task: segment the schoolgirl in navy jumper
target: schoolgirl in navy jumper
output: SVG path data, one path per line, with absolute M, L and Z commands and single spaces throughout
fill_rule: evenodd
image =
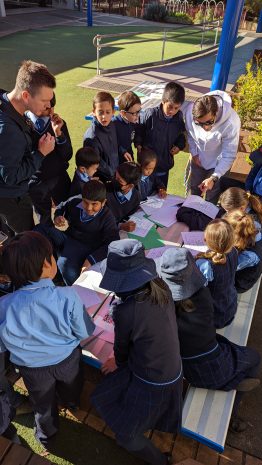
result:
M 83 385 L 83 379 L 81 371 L 81 354 L 80 341 L 88 337 L 93 333 L 95 326 L 73 288 L 65 287 L 55 287 L 52 281 L 56 274 L 57 268 L 51 245 L 47 239 L 37 232 L 28 231 L 15 236 L 3 249 L 3 264 L 16 290 L 0 299 L 0 324 L 1 352 L 9 350 L 11 361 L 18 367 L 29 394 L 29 399 L 35 415 L 35 437 L 47 448 L 51 445 L 59 426 L 58 401 L 66 407 L 79 404 L 81 390 Z
M 253 286 L 260 276 L 262 271 L 262 246 L 261 225 L 255 221 L 253 219 L 251 215 L 246 213 L 241 210 L 233 210 L 225 215 L 225 219 L 232 225 L 234 232 L 234 245 L 238 251 L 238 265 L 235 277 L 235 283 L 238 293 L 245 292 Z
M 116 127 L 112 121 L 114 113 L 114 99 L 110 93 L 106 92 L 98 92 L 93 99 L 93 120 L 90 128 L 88 128 L 84 135 L 84 140 L 83 145 L 86 147 L 92 147 L 100 156 L 100 161 L 98 175 L 103 182 L 111 181 L 119 164 L 119 160 L 118 145 Z
M 100 157 L 98 153 L 94 149 L 90 147 L 84 147 L 79 149 L 76 153 L 75 157 L 76 169 L 72 182 L 71 181 L 70 193 L 69 197 L 81 194 L 85 183 L 90 181 L 98 170 L 100 161 Z
M 234 232 L 232 227 L 225 219 L 215 219 L 206 227 L 204 236 L 208 251 L 197 255 L 196 263 L 198 267 L 207 280 L 209 289 L 213 300 L 214 312 L 214 323 L 216 328 L 222 328 L 231 322 L 237 310 L 237 292 L 235 286 L 235 278 L 238 262 L 238 251 L 233 247 L 234 243 Z
M 41 117 L 38 117 L 31 112 L 27 112 L 26 115 L 31 121 L 34 127 L 32 135 L 34 145 L 38 145 L 39 140 L 46 134 L 50 134 L 55 137 L 55 145 L 54 150 L 50 153 L 48 157 L 45 157 L 39 170 L 33 175 L 29 181 L 29 193 L 31 198 L 40 223 L 53 225 L 51 215 L 52 201 L 57 205 L 68 198 L 70 186 L 70 178 L 67 172 L 69 165 L 69 161 L 72 157 L 73 151 L 70 137 L 66 123 L 57 113 L 54 113 L 54 108 L 56 103 L 55 94 L 50 103 L 50 107 L 42 113 Z
M 116 127 L 119 150 L 120 163 L 127 161 L 133 161 L 134 157 L 133 153 L 132 144 L 134 142 L 135 134 L 136 129 L 139 115 L 141 108 L 141 103 L 140 99 L 134 92 L 130 91 L 124 91 L 119 97 L 118 101 L 119 113 L 113 120 Z
M 167 194 L 165 186 L 160 177 L 159 177 L 154 173 L 157 163 L 157 155 L 153 150 L 143 146 L 138 154 L 137 159 L 139 165 L 141 169 L 141 179 L 138 185 L 138 189 L 140 193 L 142 201 L 146 200 L 148 196 L 158 194 L 160 198 L 165 198 Z
M 58 206 L 55 212 L 54 224 L 59 227 L 66 225 L 65 219 L 69 225 L 67 230 L 64 232 L 54 228 L 45 228 L 40 226 L 36 226 L 37 230 L 45 235 L 50 239 L 59 258 L 57 264 L 64 281 L 68 285 L 72 285 L 79 276 L 81 272 L 86 271 L 93 264 L 106 258 L 109 242 L 119 239 L 119 234 L 117 225 L 114 216 L 110 210 L 106 205 L 106 188 L 99 180 L 92 180 L 84 185 L 82 196 L 81 195 L 70 198 Z
M 107 375 L 92 395 L 92 403 L 101 416 L 115 433 L 117 443 L 151 465 L 165 465 L 172 463 L 166 455 L 160 452 L 144 434 L 148 430 L 154 428 L 163 431 L 175 433 L 180 426 L 182 403 L 182 376 L 175 310 L 171 295 L 166 285 L 158 278 L 154 261 L 145 257 L 143 245 L 138 241 L 127 239 L 110 243 L 108 253 L 106 269 L 100 285 L 115 293 L 118 299 L 112 311 L 115 328 L 114 358 L 107 361 L 101 369 Z
M 197 387 L 227 391 L 235 388 L 238 392 L 233 411 L 233 417 L 235 417 L 242 393 L 258 386 L 261 382 L 257 379 L 260 357 L 256 351 L 248 347 L 243 347 L 233 343 L 224 337 L 215 333 L 213 301 L 208 288 L 204 286 L 206 280 L 195 264 L 195 260 L 188 249 L 181 247 L 173 247 L 164 252 L 161 258 L 156 260 L 159 274 L 170 288 L 176 307 L 177 322 L 184 376 L 190 384 Z
M 156 173 L 161 179 L 167 189 L 169 171 L 174 165 L 174 157 L 179 151 L 184 149 L 185 145 L 185 138 L 184 134 L 185 130 L 183 115 L 180 109 L 185 99 L 185 89 L 175 82 L 169 82 L 165 87 L 162 98 L 162 103 L 158 106 L 154 108 L 150 108 L 140 113 L 139 129 L 136 134 L 135 139 L 135 144 L 138 149 L 142 146 L 148 147 L 155 151 L 158 157 L 158 161 Z
M 112 212 L 120 229 L 131 232 L 135 229 L 135 223 L 132 221 L 127 221 L 129 216 L 133 214 L 138 209 L 141 198 L 140 194 L 136 188 L 140 179 L 140 170 L 138 165 L 133 162 L 125 162 L 119 166 L 116 172 L 114 180 L 106 185 L 107 193 L 107 205 Z

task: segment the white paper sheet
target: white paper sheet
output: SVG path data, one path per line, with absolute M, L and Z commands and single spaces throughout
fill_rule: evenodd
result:
M 163 206 L 163 207 L 155 212 L 151 215 L 150 216 L 150 220 L 155 222 L 156 223 L 166 227 L 170 227 L 173 224 L 177 222 L 176 215 L 178 209 L 179 208 L 175 206 L 167 207 Z
M 155 259 L 161 257 L 164 253 L 167 250 L 173 247 L 171 246 L 163 246 L 165 247 L 154 248 L 149 250 L 146 254 L 147 258 L 150 258 Z
M 144 212 L 142 211 L 143 212 L 138 212 L 133 215 L 129 218 L 129 221 L 133 221 L 136 223 L 136 227 L 134 231 L 132 231 L 132 234 L 134 234 L 140 237 L 145 237 L 153 226 L 151 221 L 147 220 L 149 219 L 144 218 Z
M 86 308 L 88 308 L 94 305 L 97 305 L 101 303 L 101 299 L 95 291 L 82 286 L 81 285 L 73 284 L 73 287 L 76 291 Z
M 205 201 L 202 197 L 195 195 L 190 195 L 185 201 L 183 204 L 184 207 L 189 207 L 194 209 L 203 213 L 212 219 L 214 219 L 217 215 L 219 210 L 220 209 L 210 202 Z
M 108 291 L 104 289 L 99 287 L 102 277 L 102 273 L 98 272 L 91 269 L 81 274 L 74 284 L 78 285 L 85 288 L 90 289 L 103 294 L 107 294 L 109 292 Z
M 191 250 L 191 249 L 196 251 L 197 252 L 205 252 L 207 249 L 207 247 L 204 240 L 204 232 L 200 231 L 192 231 L 188 232 L 183 232 L 181 233 L 182 237 L 184 243 L 183 246 Z

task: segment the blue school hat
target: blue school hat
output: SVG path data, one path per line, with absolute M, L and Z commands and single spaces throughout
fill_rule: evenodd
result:
M 172 294 L 173 300 L 176 301 L 184 300 L 189 298 L 205 285 L 206 280 L 196 265 L 194 258 L 189 250 L 184 247 L 172 247 L 164 252 L 164 253 L 160 258 L 156 259 L 156 263 L 158 274 L 167 284 Z
M 132 239 L 121 239 L 123 240 L 114 241 L 109 245 L 108 250 L 107 263 L 104 275 L 100 283 L 100 287 L 118 293 L 123 293 L 137 289 L 141 287 L 158 276 L 157 274 L 155 262 L 151 259 L 145 257 L 144 247 L 138 240 Z

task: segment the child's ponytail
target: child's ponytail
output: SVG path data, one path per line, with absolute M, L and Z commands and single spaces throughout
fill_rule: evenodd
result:
M 198 254 L 196 258 L 204 258 L 211 259 L 212 263 L 217 264 L 224 265 L 227 259 L 226 255 L 231 251 L 234 244 L 234 235 L 233 230 L 226 220 L 222 219 L 215 219 L 208 224 L 205 230 L 204 236 L 205 238 L 206 244 L 209 250 L 207 252 Z
M 234 210 L 224 216 L 226 219 L 233 228 L 234 234 L 234 246 L 240 251 L 242 251 L 249 247 L 254 245 L 257 232 L 256 225 L 255 227 L 254 221 L 251 215 L 244 213 L 240 210 Z
M 251 194 L 248 192 L 247 191 L 247 195 L 251 209 L 255 212 L 257 216 L 260 223 L 262 224 L 262 203 L 258 196 Z

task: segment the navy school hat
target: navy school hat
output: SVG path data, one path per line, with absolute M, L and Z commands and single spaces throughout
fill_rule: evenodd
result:
M 100 287 L 118 293 L 123 293 L 137 289 L 141 287 L 158 276 L 154 260 L 145 257 L 144 247 L 138 240 L 132 239 L 123 239 L 121 240 L 113 241 L 108 248 L 107 262 L 105 272 L 100 284 Z
M 184 300 L 189 298 L 205 285 L 206 280 L 196 265 L 194 258 L 189 250 L 184 247 L 172 247 L 164 252 L 164 253 L 160 258 L 156 259 L 156 263 L 158 274 L 167 284 L 172 294 L 173 300 L 176 301 Z

